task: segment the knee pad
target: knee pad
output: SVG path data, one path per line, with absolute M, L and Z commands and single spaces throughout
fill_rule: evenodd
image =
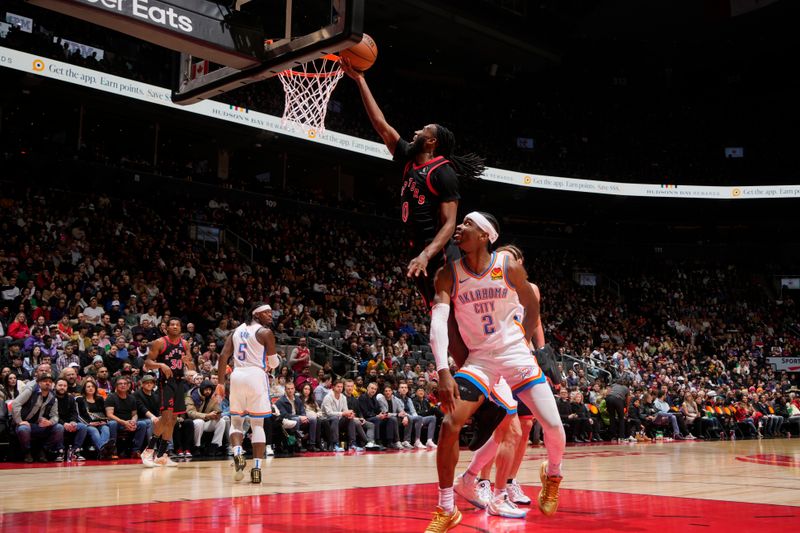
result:
M 252 432 L 251 441 L 253 444 L 260 443 L 266 443 L 266 436 L 263 425 L 263 419 L 251 419 L 250 423 Z

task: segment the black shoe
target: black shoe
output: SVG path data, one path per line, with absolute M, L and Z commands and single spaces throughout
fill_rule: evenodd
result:
M 255 484 L 259 484 L 262 482 L 261 473 L 261 469 L 259 468 L 252 468 L 251 471 L 251 482 Z
M 27 463 L 33 463 L 34 460 L 32 455 L 29 450 L 28 452 L 25 453 L 24 462 Z
M 65 455 L 64 450 L 58 450 L 55 457 L 53 461 L 56 462 L 64 462 L 65 458 Z
M 505 409 L 490 401 L 484 401 L 473 416 L 473 427 L 475 432 L 468 447 L 470 451 L 476 451 L 482 447 L 488 440 L 507 414 Z
M 39 450 L 36 460 L 43 463 L 48 462 L 44 450 Z

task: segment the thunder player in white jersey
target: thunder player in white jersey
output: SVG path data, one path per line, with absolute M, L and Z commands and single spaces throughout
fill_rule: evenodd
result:
M 561 479 L 560 467 L 565 443 L 565 436 L 554 398 L 530 349 L 530 337 L 539 321 L 538 303 L 523 267 L 502 253 L 501 260 L 488 249 L 498 238 L 498 224 L 491 215 L 472 211 L 456 229 L 455 240 L 465 255 L 461 260 L 439 269 L 435 282 L 436 293 L 431 320 L 431 343 L 439 376 L 439 399 L 446 414 L 441 430 L 437 452 L 437 466 L 439 481 L 439 504 L 426 533 L 439 533 L 452 529 L 461 521 L 461 515 L 454 503 L 453 480 L 459 453 L 459 433 L 465 422 L 490 395 L 501 377 L 542 424 L 546 439 L 548 458 L 541 466 L 540 477 L 543 487 L 538 499 L 540 510 L 547 515 L 554 514 L 558 505 L 558 489 Z M 494 497 L 488 508 L 490 514 L 503 515 L 508 503 L 506 484 L 515 455 L 516 439 L 510 438 L 500 444 L 497 456 L 497 473 Z M 447 358 L 448 336 L 447 322 L 452 302 L 458 327 L 469 354 L 466 361 L 454 378 L 450 373 Z M 521 305 L 525 311 L 522 322 L 516 321 Z
M 235 481 L 241 481 L 246 463 L 242 449 L 244 418 L 249 417 L 252 430 L 252 438 L 254 466 L 251 470 L 251 482 L 261 484 L 261 462 L 265 455 L 266 447 L 266 434 L 264 430 L 264 419 L 271 417 L 272 412 L 267 375 L 267 368 L 272 369 L 279 365 L 280 360 L 277 354 L 274 333 L 267 327 L 272 321 L 271 306 L 259 302 L 251 312 L 252 320 L 248 323 L 239 325 L 226 340 L 218 364 L 218 379 L 217 394 L 223 397 L 228 361 L 233 354 L 234 367 L 230 381 L 230 410 L 231 418 L 230 441 L 234 451 Z

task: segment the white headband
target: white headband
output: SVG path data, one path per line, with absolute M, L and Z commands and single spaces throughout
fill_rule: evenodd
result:
M 499 236 L 498 232 L 485 216 L 477 211 L 474 211 L 468 214 L 467 214 L 465 218 L 469 218 L 482 230 L 488 234 L 491 244 L 495 243 Z
M 253 316 L 259 313 L 266 311 L 271 311 L 272 309 L 271 308 L 268 304 L 264 304 L 253 310 L 252 314 Z

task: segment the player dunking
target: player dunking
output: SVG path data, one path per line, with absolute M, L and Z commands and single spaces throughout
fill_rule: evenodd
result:
M 416 132 L 410 144 L 401 138 L 399 134 L 386 120 L 370 90 L 363 73 L 353 69 L 347 60 L 343 59 L 342 68 L 357 84 L 369 119 L 396 162 L 403 165 L 403 180 L 401 188 L 401 218 L 407 229 L 408 236 L 406 244 L 412 258 L 407 267 L 407 275 L 415 280 L 418 289 L 428 307 L 432 305 L 434 293 L 433 277 L 437 270 L 449 260 L 457 259 L 460 255 L 457 247 L 449 244 L 456 226 L 459 201 L 459 178 L 476 179 L 485 168 L 483 159 L 473 154 L 462 156 L 454 155 L 455 138 L 452 132 L 440 124 L 428 124 Z
M 497 221 L 490 215 L 472 211 L 456 229 L 455 238 L 465 257 L 438 271 L 435 280 L 436 293 L 431 322 L 431 344 L 440 378 L 439 391 L 442 407 L 446 414 L 442 427 L 437 452 L 437 467 L 439 479 L 439 505 L 425 533 L 440 533 L 453 528 L 461 521 L 461 515 L 454 503 L 453 485 L 454 473 L 459 454 L 458 436 L 465 422 L 489 396 L 502 377 L 511 389 L 542 424 L 546 439 L 548 458 L 539 469 L 543 488 L 538 501 L 543 514 L 554 514 L 558 505 L 558 489 L 561 479 L 560 469 L 565 441 L 564 432 L 553 396 L 540 369 L 530 351 L 530 338 L 539 320 L 538 304 L 523 267 L 505 254 L 502 262 L 489 250 L 499 237 Z M 451 301 L 460 333 L 469 352 L 466 362 L 453 378 L 447 362 L 448 322 Z M 514 458 L 514 447 L 501 446 L 497 458 L 498 474 L 492 505 L 499 509 L 505 506 L 509 499 L 505 489 L 506 480 L 500 473 L 507 475 Z M 521 324 L 517 319 L 521 305 L 525 312 Z
M 485 170 L 484 159 L 474 154 L 454 156 L 455 138 L 452 132 L 440 124 L 430 124 L 417 131 L 411 143 L 404 140 L 386 120 L 370 90 L 363 73 L 353 69 L 345 57 L 341 68 L 356 82 L 370 121 L 396 162 L 403 165 L 403 180 L 401 188 L 401 218 L 407 229 L 406 247 L 412 258 L 407 267 L 407 275 L 412 278 L 427 308 L 433 305 L 434 292 L 433 277 L 440 267 L 459 258 L 461 253 L 451 240 L 456 225 L 460 196 L 459 178 L 474 180 Z M 475 415 L 476 441 L 485 442 L 505 416 L 504 410 L 487 401 Z M 466 349 L 460 337 L 454 318 L 450 317 L 448 323 L 450 341 L 448 349 L 457 365 L 462 365 L 467 356 Z
M 153 436 L 141 456 L 143 464 L 148 467 L 161 466 L 175 467 L 178 465 L 169 458 L 167 451 L 168 444 L 171 440 L 177 416 L 186 413 L 185 399 L 183 385 L 184 369 L 194 370 L 194 364 L 188 344 L 181 337 L 181 321 L 177 318 L 171 318 L 167 327 L 167 336 L 158 339 L 151 344 L 144 366 L 145 370 L 159 370 L 159 391 L 161 399 L 160 416 L 154 427 Z
M 218 380 L 217 394 L 223 398 L 228 361 L 235 352 L 234 367 L 230 381 L 230 410 L 231 418 L 230 441 L 234 451 L 234 480 L 241 481 L 246 464 L 242 447 L 244 418 L 249 417 L 252 430 L 252 438 L 254 466 L 251 470 L 251 483 L 261 483 L 261 463 L 265 455 L 266 447 L 266 434 L 264 428 L 264 419 L 271 417 L 272 412 L 266 368 L 274 369 L 281 363 L 276 351 L 274 334 L 268 327 L 272 321 L 272 311 L 269 305 L 262 303 L 257 303 L 250 313 L 251 321 L 238 326 L 226 340 L 218 364 Z

